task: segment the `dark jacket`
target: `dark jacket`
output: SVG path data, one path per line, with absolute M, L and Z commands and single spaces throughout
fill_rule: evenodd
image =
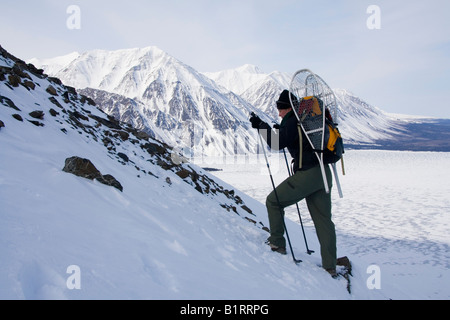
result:
M 302 169 L 299 168 L 300 147 L 299 140 L 299 134 L 298 121 L 293 111 L 290 111 L 283 119 L 278 130 L 272 131 L 270 125 L 264 122 L 259 125 L 259 130 L 263 129 L 267 130 L 267 134 L 262 135 L 272 150 L 281 150 L 286 147 L 294 160 L 294 164 L 293 168 L 295 172 L 299 170 L 307 170 L 319 164 L 318 160 L 312 149 L 312 148 L 306 137 L 301 129 L 303 150 Z

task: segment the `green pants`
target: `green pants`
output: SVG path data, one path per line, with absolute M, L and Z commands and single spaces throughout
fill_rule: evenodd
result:
M 330 191 L 329 195 L 325 191 L 321 171 L 319 166 L 317 166 L 305 171 L 298 171 L 292 176 L 288 178 L 276 188 L 276 195 L 274 190 L 269 194 L 266 200 L 270 227 L 270 236 L 269 241 L 275 245 L 285 247 L 286 243 L 284 236 L 284 208 L 294 204 L 305 198 L 307 206 L 316 229 L 317 236 L 319 241 L 322 261 L 322 267 L 326 269 L 336 267 L 336 240 L 335 227 L 332 221 L 331 208 L 331 195 L 332 179 L 331 172 L 328 166 L 324 166 Z M 278 201 L 276 196 L 278 194 Z

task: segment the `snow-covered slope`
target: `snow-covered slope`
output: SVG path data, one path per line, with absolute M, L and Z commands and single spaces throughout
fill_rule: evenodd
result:
M 349 299 L 345 281 L 334 280 L 313 261 L 296 266 L 289 256 L 283 257 L 271 252 L 264 243 L 268 235 L 262 227 L 267 226 L 265 206 L 191 164 L 178 162 L 168 146 L 129 126 L 112 119 L 94 106 L 91 100 L 11 56 L 1 49 L 0 64 L 0 201 L 2 205 L 0 232 L 0 299 L 328 299 Z M 63 171 L 66 159 L 74 156 L 90 160 L 103 175 L 110 174 L 122 185 L 122 191 L 94 180 L 78 177 Z
M 28 63 L 38 66 L 46 71 L 47 74 L 56 74 L 68 65 L 73 61 L 79 57 L 80 57 L 80 53 L 76 52 L 73 52 L 66 55 L 54 58 L 46 59 L 39 59 L 39 60 L 35 58 L 29 60 Z
M 258 109 L 269 115 L 274 120 L 278 120 L 278 114 L 275 105 L 275 101 L 283 90 L 289 88 L 289 84 L 291 79 L 291 75 L 277 71 L 267 74 L 261 71 L 258 67 L 248 64 L 237 68 L 216 72 L 204 74 L 225 88 L 240 95 L 243 99 Z
M 206 72 L 202 74 L 213 80 L 218 84 L 240 95 L 244 92 L 255 83 L 262 81 L 268 76 L 260 70 L 257 66 L 247 64 L 242 66 L 235 69 L 230 69 L 222 71 L 216 72 Z
M 335 94 L 338 102 L 338 115 L 340 130 L 345 137 L 346 144 L 356 145 L 374 145 L 377 141 L 391 138 L 394 134 L 398 134 L 402 128 L 399 122 L 378 108 L 370 105 L 347 90 L 339 89 L 334 89 Z

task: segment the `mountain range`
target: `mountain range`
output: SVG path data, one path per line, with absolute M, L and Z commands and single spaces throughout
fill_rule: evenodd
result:
M 258 147 L 258 139 L 248 120 L 250 113 L 255 112 L 264 120 L 270 123 L 279 121 L 274 103 L 282 90 L 289 88 L 291 75 L 276 71 L 264 74 L 257 66 L 248 64 L 238 68 L 211 73 L 201 73 L 156 47 L 148 47 L 113 51 L 97 50 L 81 53 L 72 53 L 68 55 L 45 60 L 33 59 L 29 61 L 50 75 L 59 78 L 66 84 L 82 90 L 80 92 L 92 98 L 102 110 L 118 119 L 148 133 L 152 136 L 180 149 L 188 156 L 254 153 Z M 367 148 L 422 151 L 450 151 L 450 120 L 389 114 L 373 106 L 345 89 L 334 89 L 339 104 L 338 121 L 347 148 Z

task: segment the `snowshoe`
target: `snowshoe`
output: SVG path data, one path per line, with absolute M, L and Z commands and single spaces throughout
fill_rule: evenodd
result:
M 345 257 L 338 258 L 337 261 L 337 266 L 339 266 L 344 267 L 339 269 L 342 269 L 346 273 L 350 275 L 353 275 L 351 274 L 352 268 L 351 263 L 347 256 L 343 256 Z
M 337 261 L 337 266 L 336 271 L 337 275 L 336 278 L 343 277 L 347 282 L 347 290 L 350 294 L 351 292 L 351 285 L 350 276 L 352 276 L 352 266 L 350 260 L 345 255 L 344 257 L 338 258 Z

